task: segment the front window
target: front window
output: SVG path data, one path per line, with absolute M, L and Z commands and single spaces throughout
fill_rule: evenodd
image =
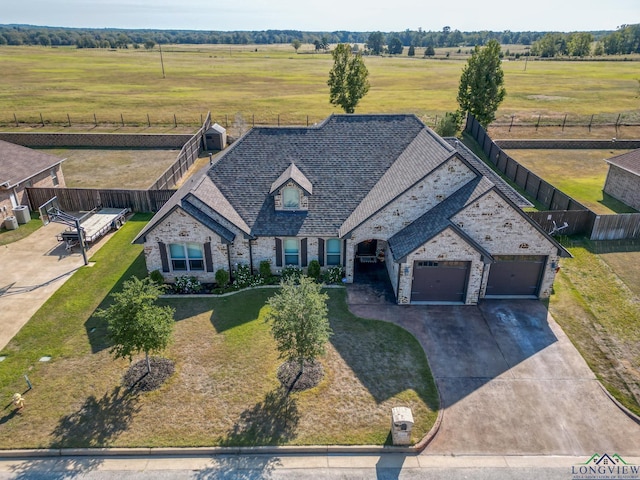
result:
M 299 243 L 297 239 L 294 238 L 290 239 L 284 239 L 284 249 L 285 265 L 299 265 Z
M 298 189 L 294 187 L 285 187 L 282 191 L 283 205 L 285 209 L 298 209 L 300 205 L 300 193 Z
M 200 271 L 204 270 L 203 252 L 202 245 L 194 243 L 188 243 L 184 244 L 170 244 L 169 246 L 172 268 L 175 271 Z
M 340 265 L 341 261 L 341 243 L 339 239 L 336 238 L 327 240 L 326 245 L 326 265 L 331 266 L 335 266 Z

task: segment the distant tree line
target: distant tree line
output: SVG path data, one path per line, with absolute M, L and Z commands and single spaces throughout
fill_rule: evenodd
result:
M 595 39 L 593 34 L 588 32 L 577 32 L 568 34 L 558 33 L 547 33 L 532 44 L 530 52 L 533 55 L 547 58 L 566 55 L 574 57 L 582 57 L 592 55 L 598 56 L 605 55 L 621 55 L 635 53 L 640 53 L 640 24 L 634 25 L 623 25 L 616 31 L 602 37 L 594 43 Z
M 531 46 L 531 54 L 546 57 L 562 55 L 585 56 L 591 54 L 624 54 L 640 52 L 640 25 L 624 25 L 615 31 L 601 31 L 573 33 L 492 31 L 462 32 L 446 26 L 440 31 L 406 30 L 399 32 L 356 32 L 346 31 L 324 32 L 308 32 L 292 30 L 237 31 L 161 30 L 99 29 L 30 26 L 26 25 L 0 25 L 0 45 L 75 46 L 79 48 L 152 48 L 157 44 L 292 44 L 314 44 L 316 50 L 327 50 L 331 43 L 367 44 L 365 53 L 376 54 L 386 53 L 401 54 L 404 47 L 421 47 L 433 52 L 433 48 L 452 47 L 469 47 L 486 45 L 490 40 L 495 40 L 501 44 L 519 44 Z

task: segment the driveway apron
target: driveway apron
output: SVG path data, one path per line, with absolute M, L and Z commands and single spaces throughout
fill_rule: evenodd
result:
M 590 457 L 594 452 L 635 456 L 640 455 L 640 426 L 625 414 L 607 395 L 586 363 L 541 302 L 532 300 L 502 300 L 484 301 L 478 306 L 399 306 L 365 295 L 363 287 L 348 288 L 349 309 L 358 316 L 389 321 L 405 328 L 416 337 L 424 349 L 440 392 L 444 416 L 440 430 L 423 454 L 577 455 Z

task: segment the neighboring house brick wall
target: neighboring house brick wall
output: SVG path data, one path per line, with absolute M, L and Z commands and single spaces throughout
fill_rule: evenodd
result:
M 51 173 L 51 170 L 54 170 L 58 180 L 58 187 L 65 187 L 65 180 L 60 163 L 52 168 L 30 178 L 29 181 L 24 182 L 10 189 L 0 191 L 0 220 L 3 221 L 8 216 L 13 215 L 13 206 L 9 195 L 14 192 L 18 205 L 29 205 L 26 189 L 28 186 L 40 188 L 50 188 L 55 187 Z
M 626 170 L 620 168 L 614 165 L 609 165 L 609 169 L 604 189 L 605 193 L 617 199 L 640 212 L 640 176 L 634 174 Z
M 555 267 L 558 263 L 558 256 L 548 254 L 556 251 L 551 243 L 532 225 L 524 218 L 499 195 L 495 191 L 490 191 L 478 200 L 469 205 L 450 220 L 457 225 L 480 245 L 493 255 L 548 255 L 547 263 L 539 294 L 540 298 L 548 298 L 551 293 L 551 289 L 555 275 Z M 480 296 L 484 296 L 485 279 Z
M 370 239 L 387 240 L 403 228 L 411 223 L 477 176 L 465 164 L 454 156 L 417 184 L 405 192 L 386 207 L 359 226 L 352 233 L 349 239 L 350 247 L 348 251 L 346 275 L 348 283 L 353 282 L 353 259 L 357 244 Z
M 400 281 L 398 299 L 398 304 L 410 304 L 414 261 L 471 261 L 471 265 L 467 287 L 465 304 L 477 304 L 483 279 L 484 264 L 478 251 L 472 247 L 462 238 L 451 229 L 447 229 L 407 256 L 406 260 L 400 267 Z
M 187 275 L 197 277 L 201 282 L 210 283 L 215 282 L 215 271 L 221 268 L 228 270 L 227 245 L 222 243 L 220 237 L 182 210 L 178 208 L 146 235 L 144 250 L 148 271 L 159 270 L 168 282 L 172 282 L 176 276 Z M 189 272 L 179 271 L 162 272 L 162 261 L 160 251 L 159 242 L 163 242 L 167 246 L 172 243 L 195 243 L 203 245 L 210 241 L 213 267 L 213 272 L 201 271 L 193 271 Z

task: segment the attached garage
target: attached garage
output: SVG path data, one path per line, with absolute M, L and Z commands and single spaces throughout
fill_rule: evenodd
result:
M 543 275 L 545 265 L 547 260 L 547 256 L 494 256 L 495 263 L 491 263 L 485 296 L 487 297 L 508 296 L 530 296 L 537 297 L 540 289 L 540 285 Z
M 471 262 L 465 261 L 414 261 L 413 278 L 411 296 L 411 302 L 464 302 L 465 298 Z

